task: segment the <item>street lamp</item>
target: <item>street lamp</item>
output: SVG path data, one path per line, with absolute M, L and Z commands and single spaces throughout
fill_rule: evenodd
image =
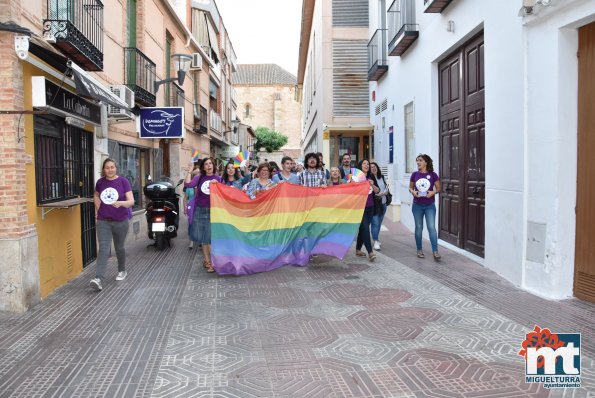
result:
M 235 119 L 231 121 L 231 125 L 232 129 L 227 131 L 224 131 L 223 134 L 230 132 L 235 132 L 237 128 L 238 128 L 241 123 L 241 120 L 236 115 L 236 119 Z
M 177 72 L 177 77 L 173 78 L 169 78 L 160 81 L 156 81 L 154 84 L 155 93 L 157 92 L 160 85 L 167 83 L 172 82 L 177 80 L 179 85 L 182 86 L 185 79 L 186 74 L 190 68 L 192 60 L 192 56 L 187 54 L 173 54 L 172 57 L 174 62 L 174 66 Z

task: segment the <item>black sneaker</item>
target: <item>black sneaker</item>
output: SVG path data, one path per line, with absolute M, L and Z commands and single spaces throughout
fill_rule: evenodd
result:
M 96 291 L 100 291 L 102 290 L 102 286 L 101 281 L 99 278 L 95 278 L 91 280 L 89 284 L 91 288 L 95 290 Z

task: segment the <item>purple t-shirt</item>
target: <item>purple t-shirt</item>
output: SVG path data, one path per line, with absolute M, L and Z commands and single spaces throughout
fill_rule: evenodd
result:
M 223 183 L 221 176 L 213 175 L 209 176 L 205 175 L 206 176 L 197 176 L 192 179 L 190 183 L 185 184 L 185 188 L 191 187 L 197 187 L 196 194 L 194 200 L 194 205 L 198 207 L 205 208 L 210 208 L 210 184 L 213 179 L 220 183 Z
M 119 176 L 113 180 L 109 180 L 103 177 L 98 180 L 96 184 L 95 190 L 99 195 L 101 202 L 98 212 L 97 217 L 98 220 L 118 221 L 123 221 L 131 218 L 131 209 L 122 207 L 116 208 L 111 205 L 117 201 L 126 201 L 126 193 L 132 191 L 131 185 L 128 179 Z
M 414 197 L 413 201 L 417 204 L 421 204 L 425 205 L 434 203 L 435 199 L 435 195 L 429 198 L 428 197 L 420 196 L 430 191 L 434 190 L 435 183 L 440 180 L 439 176 L 434 172 L 430 172 L 422 173 L 416 170 L 411 176 L 410 181 L 414 183 L 415 190 L 419 192 L 420 197 Z

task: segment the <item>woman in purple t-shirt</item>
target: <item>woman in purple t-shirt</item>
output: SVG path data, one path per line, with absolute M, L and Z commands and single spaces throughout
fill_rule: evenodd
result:
M 221 177 L 215 174 L 215 161 L 211 158 L 204 158 L 200 165 L 200 175 L 192 178 L 190 171 L 191 167 L 187 169 L 188 173 L 185 179 L 184 188 L 197 188 L 193 203 L 193 221 L 190 230 L 192 240 L 202 245 L 203 259 L 203 265 L 208 272 L 216 272 L 212 266 L 211 255 L 211 234 L 210 211 L 210 185 L 212 181 L 222 182 Z
M 416 159 L 418 170 L 412 174 L 410 179 L 409 190 L 413 197 L 413 203 L 412 208 L 415 224 L 415 238 L 417 250 L 417 257 L 421 258 L 425 258 L 422 247 L 423 218 L 425 217 L 432 249 L 434 259 L 438 261 L 441 257 L 438 252 L 437 235 L 435 224 L 436 213 L 435 200 L 435 195 L 439 193 L 441 189 L 440 177 L 434 172 L 432 159 L 427 154 L 420 154 Z
M 96 277 L 90 281 L 90 286 L 97 291 L 101 291 L 111 244 L 113 239 L 118 265 L 118 273 L 115 281 L 124 280 L 127 275 L 125 264 L 126 257 L 124 245 L 129 226 L 129 220 L 131 216 L 130 208 L 134 206 L 134 198 L 129 180 L 117 175 L 117 166 L 115 161 L 109 158 L 103 161 L 101 177 L 97 182 L 94 194 L 94 203 L 97 222 L 96 227 L 99 248 L 96 263 Z

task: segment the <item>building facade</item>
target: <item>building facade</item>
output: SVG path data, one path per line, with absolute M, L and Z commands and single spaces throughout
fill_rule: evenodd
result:
M 593 237 L 592 203 L 584 200 L 586 190 L 577 177 L 586 173 L 583 162 L 593 144 L 586 132 L 590 118 L 578 101 L 588 100 L 593 94 L 592 79 L 578 67 L 584 53 L 592 54 L 590 24 L 595 18 L 595 4 L 590 1 L 524 1 L 512 0 L 497 2 L 454 1 L 370 0 L 370 27 L 368 47 L 368 77 L 370 81 L 370 120 L 374 127 L 374 157 L 387 168 L 394 199 L 390 214 L 412 230 L 414 226 L 408 189 L 411 173 L 416 170 L 415 159 L 419 153 L 429 153 L 442 180 L 442 191 L 439 197 L 437 223 L 441 244 L 467 255 L 521 287 L 548 298 L 559 299 L 575 295 L 595 300 L 595 255 L 585 242 Z
M 297 102 L 295 93 L 296 79 L 292 74 L 275 64 L 238 64 L 238 71 L 234 77 L 234 86 L 237 92 L 239 112 L 243 123 L 250 125 L 255 130 L 259 127 L 265 127 L 280 132 L 288 137 L 288 143 L 278 151 L 271 153 L 260 152 L 259 157 L 263 160 L 276 161 L 280 166 L 280 161 L 283 156 L 289 156 L 297 160 L 302 158 L 300 121 L 301 113 L 301 104 Z
M 192 29 L 192 5 L 190 1 L 180 2 L 144 0 L 111 1 L 87 0 L 6 0 L 0 12 L 1 58 L 6 61 L 0 66 L 2 142 L 1 148 L 3 166 L 0 171 L 5 199 L 0 214 L 4 227 L 0 228 L 0 249 L 13 253 L 0 266 L 0 310 L 23 311 L 80 273 L 85 266 L 92 264 L 96 256 L 95 222 L 92 198 L 103 160 L 109 157 L 118 161 L 118 174 L 130 180 L 135 201 L 128 240 L 147 239 L 142 188 L 150 177 L 157 179 L 165 175 L 176 182 L 196 149 L 203 158 L 211 153 L 211 136 L 225 131 L 222 127 L 215 133 L 208 118 L 215 112 L 211 92 L 211 77 L 220 63 L 213 55 L 213 47 L 234 54 L 221 22 L 208 46 L 201 45 Z M 139 139 L 137 113 L 141 107 L 174 106 L 184 108 L 183 138 L 167 139 Z M 177 53 L 192 59 L 192 64 L 183 81 L 177 78 Z M 233 108 L 231 100 L 215 105 L 227 110 L 223 105 Z M 231 145 L 231 137 L 222 141 Z
M 354 163 L 371 156 L 373 127 L 369 119 L 369 99 L 366 56 L 368 37 L 369 9 L 367 0 L 342 1 L 338 0 L 303 0 L 297 82 L 302 108 L 301 128 L 302 134 L 302 148 L 304 153 L 313 152 L 323 153 L 327 167 L 338 165 L 342 154 L 349 153 Z

